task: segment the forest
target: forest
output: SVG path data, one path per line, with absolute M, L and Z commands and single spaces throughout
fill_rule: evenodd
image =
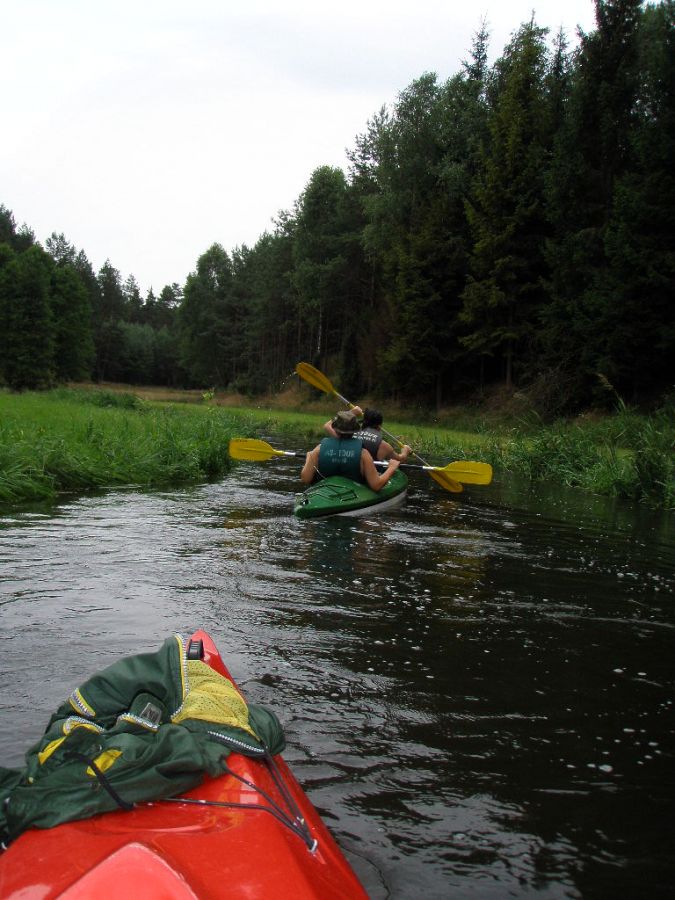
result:
M 133 275 L 124 281 L 109 260 L 95 273 L 85 253 L 56 232 L 41 245 L 28 225 L 17 226 L 13 211 L 0 204 L 0 385 L 15 390 L 47 388 L 60 383 L 87 380 L 219 389 L 253 395 L 278 391 L 301 359 L 335 376 L 347 397 L 377 397 L 430 409 L 482 397 L 495 388 L 524 392 L 542 416 L 555 417 L 621 401 L 654 409 L 673 388 L 675 234 L 673 0 L 646 4 L 637 0 L 596 0 L 596 24 L 571 51 L 565 33 L 551 34 L 533 19 L 519 26 L 497 60 L 489 66 L 489 28 L 480 25 L 459 72 L 445 81 L 425 72 L 372 116 L 347 152 L 349 168 L 318 167 L 291 209 L 281 211 L 253 247 L 207 247 L 183 285 L 173 284 L 143 297 Z

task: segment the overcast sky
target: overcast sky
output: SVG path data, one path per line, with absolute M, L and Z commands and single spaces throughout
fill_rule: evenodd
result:
M 229 250 L 241 244 L 253 245 L 281 209 L 291 209 L 314 169 L 321 165 L 347 167 L 346 151 L 376 111 L 427 70 L 445 80 L 459 70 L 484 16 L 489 24 L 491 62 L 500 55 L 512 32 L 535 11 L 536 22 L 555 34 L 561 25 L 574 45 L 578 24 L 586 31 L 594 29 L 593 0 L 417 0 L 411 3 L 394 0 L 243 0 L 77 0 L 0 0 L 0 56 L 3 76 L 2 135 L 0 142 L 0 203 L 12 211 L 18 225 L 26 223 L 42 243 L 55 230 L 85 252 L 97 272 L 108 257 L 123 279 L 133 273 L 143 293 L 177 281 L 181 286 L 201 254 L 215 241 Z

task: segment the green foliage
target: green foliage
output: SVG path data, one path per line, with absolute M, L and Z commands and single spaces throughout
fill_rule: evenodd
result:
M 571 55 L 564 32 L 551 39 L 533 19 L 520 25 L 493 65 L 489 66 L 487 27 L 482 25 L 459 72 L 443 83 L 433 72 L 422 73 L 371 118 L 349 152 L 349 172 L 323 165 L 315 169 L 291 211 L 280 211 L 272 232 L 263 234 L 252 248 L 208 247 L 183 287 L 173 284 L 143 298 L 133 275 L 123 282 L 110 260 L 95 274 L 85 255 L 56 233 L 46 241 L 47 258 L 27 226 L 17 227 L 12 213 L 0 205 L 0 378 L 19 389 L 83 377 L 236 390 L 252 395 L 284 389 L 299 359 L 316 363 L 353 395 L 410 401 L 426 410 L 464 402 L 504 383 L 527 393 L 539 414 L 548 420 L 613 401 L 596 378 L 601 371 L 630 402 L 654 405 L 671 384 L 675 331 L 674 175 L 674 0 L 645 4 L 638 0 L 595 0 L 596 24 Z
M 90 377 L 95 357 L 95 353 L 91 323 L 91 308 L 89 296 L 86 287 L 72 263 L 66 262 L 56 265 L 53 271 L 51 283 L 51 308 L 54 330 L 55 377 L 58 381 L 79 380 L 86 380 Z
M 597 385 L 595 373 L 602 370 L 624 392 L 664 385 L 664 346 L 673 347 L 673 316 L 664 299 L 672 285 L 672 258 L 659 246 L 661 237 L 672 232 L 672 180 L 663 164 L 645 163 L 650 154 L 635 153 L 638 146 L 666 143 L 672 156 L 672 92 L 669 103 L 654 103 L 654 84 L 669 77 L 663 63 L 673 55 L 666 50 L 673 37 L 649 25 L 655 10 L 643 10 L 641 0 L 599 0 L 596 7 L 597 31 L 584 36 L 573 75 L 569 109 L 556 137 L 556 149 L 547 178 L 550 221 L 553 235 L 547 250 L 549 303 L 541 316 L 542 363 L 551 368 L 560 368 L 571 374 L 571 399 L 580 405 L 593 400 Z M 658 77 L 654 72 L 654 53 L 661 63 Z M 660 205 L 654 191 L 665 193 Z M 657 343 L 656 360 L 650 350 Z M 651 131 L 646 145 L 642 136 Z
M 0 270 L 0 358 L 1 374 L 8 386 L 17 390 L 46 387 L 53 381 L 55 342 L 50 296 L 51 260 L 38 245 L 34 245 L 21 252 L 7 255 L 5 263 Z
M 671 405 L 651 417 L 640 416 L 625 410 L 596 424 L 571 425 L 562 421 L 529 434 L 514 433 L 507 438 L 494 434 L 488 437 L 482 451 L 482 458 L 503 470 L 517 472 L 537 480 L 552 480 L 591 492 L 639 500 L 671 508 L 675 506 L 675 412 Z
M 543 302 L 541 280 L 544 273 L 543 249 L 546 233 L 543 198 L 545 164 L 550 143 L 550 111 L 547 105 L 545 82 L 548 63 L 544 41 L 545 31 L 531 23 L 521 27 L 496 65 L 491 92 L 494 109 L 490 118 L 490 138 L 483 149 L 481 163 L 466 204 L 466 210 L 474 241 L 470 276 L 463 294 L 463 306 L 458 316 L 468 329 L 461 342 L 476 354 L 503 357 L 505 384 L 511 386 L 515 367 L 531 343 L 537 311 Z
M 96 391 L 90 392 L 61 390 L 40 394 L 11 395 L 0 393 L 0 501 L 11 502 L 34 499 L 50 499 L 64 491 L 82 491 L 118 485 L 154 486 L 199 481 L 218 476 L 229 469 L 228 444 L 236 429 L 235 420 L 224 413 L 198 408 L 150 408 L 131 395 L 117 395 Z
M 151 384 L 154 379 L 157 332 L 149 325 L 125 321 L 120 323 L 119 327 L 120 335 L 118 354 L 115 365 L 115 380 L 122 382 L 134 384 Z
M 31 229 L 25 224 L 21 226 L 17 229 L 13 213 L 2 204 L 0 204 L 0 244 L 6 244 L 17 253 L 21 253 L 31 247 L 35 244 L 35 237 Z
M 675 403 L 671 402 L 669 406 L 659 411 L 655 417 L 645 422 L 634 442 L 634 465 L 640 488 L 640 499 L 658 498 L 666 508 L 675 508 Z
M 61 388 L 50 392 L 51 398 L 91 405 L 95 407 L 142 410 L 148 405 L 142 399 L 133 393 L 99 389 L 91 390 L 85 389 Z
M 385 378 L 399 396 L 419 397 L 429 392 L 436 402 L 459 354 L 455 332 L 459 293 L 465 277 L 467 237 L 462 205 L 463 192 L 469 181 L 475 156 L 473 141 L 480 133 L 480 86 L 458 76 L 442 87 L 434 75 L 426 74 L 401 93 L 392 114 L 373 119 L 368 134 L 361 137 L 358 154 L 353 154 L 355 189 L 361 192 L 366 219 L 362 237 L 375 266 L 371 301 L 373 315 L 361 341 L 361 357 L 370 349 L 369 369 L 381 384 Z M 380 351 L 373 354 L 369 345 L 375 343 Z
M 219 244 L 215 244 L 198 259 L 196 272 L 188 276 L 179 315 L 181 338 L 182 363 L 195 383 L 225 385 L 233 363 L 231 338 L 235 332 L 235 323 L 229 320 L 229 314 L 234 313 L 233 302 L 233 267 L 229 256 Z
M 291 282 L 293 240 L 291 235 L 294 223 L 286 219 L 273 234 L 265 233 L 242 260 L 236 274 L 242 285 L 242 293 L 246 293 L 248 313 L 245 334 L 246 356 L 240 363 L 240 373 L 255 392 L 280 388 L 298 360 L 298 328 L 295 321 L 295 301 Z
M 302 358 L 316 360 L 324 358 L 328 347 L 335 344 L 331 337 L 347 305 L 346 299 L 349 276 L 345 251 L 345 241 L 347 229 L 344 213 L 346 190 L 346 181 L 342 170 L 324 166 L 314 171 L 297 204 L 294 227 L 292 284 L 294 291 L 297 318 L 301 334 L 299 350 Z

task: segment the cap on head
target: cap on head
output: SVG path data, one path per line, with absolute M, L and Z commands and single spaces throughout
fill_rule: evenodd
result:
M 358 421 L 355 414 L 351 411 L 342 411 L 337 413 L 331 423 L 335 432 L 339 434 L 353 434 L 358 428 Z
M 364 412 L 363 423 L 363 427 L 373 427 L 378 428 L 382 425 L 383 419 L 383 415 L 379 410 L 371 408 L 366 408 Z

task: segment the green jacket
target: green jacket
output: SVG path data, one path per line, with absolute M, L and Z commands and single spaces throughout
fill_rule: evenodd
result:
M 285 745 L 283 730 L 274 713 L 262 706 L 246 704 L 230 682 L 201 662 L 187 661 L 184 641 L 177 635 L 166 640 L 159 651 L 121 659 L 85 682 L 52 716 L 42 738 L 27 752 L 24 770 L 0 768 L 0 838 L 5 844 L 30 827 L 45 828 L 120 807 L 103 782 L 127 804 L 178 795 L 198 785 L 206 774 L 215 776 L 223 773 L 225 760 L 232 750 L 252 756 L 280 753 Z

